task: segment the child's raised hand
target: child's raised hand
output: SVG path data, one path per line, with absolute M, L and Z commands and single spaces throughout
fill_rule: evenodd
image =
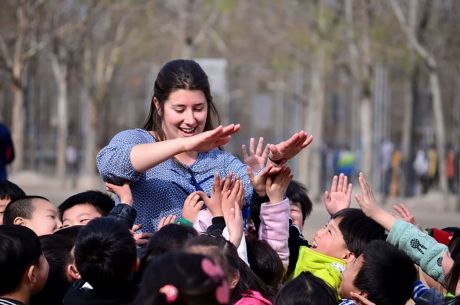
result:
M 134 239 L 137 246 L 144 246 L 148 243 L 150 239 L 153 234 L 148 232 L 141 232 L 137 233 L 136 231 L 140 230 L 141 228 L 141 224 L 134 224 L 130 231 L 133 236 Z
M 117 185 L 107 182 L 105 182 L 105 185 L 106 191 L 116 194 L 118 196 L 121 203 L 127 204 L 131 206 L 133 202 L 132 194 L 129 183 L 126 183 L 121 186 Z
M 174 215 L 169 215 L 161 218 L 159 223 L 157 227 L 157 231 L 158 231 L 163 227 L 167 225 L 172 223 L 176 223 L 176 218 L 178 218 Z
M 261 197 L 265 196 L 266 194 L 266 181 L 268 176 L 272 170 L 273 169 L 273 165 L 269 165 L 265 166 L 259 173 L 259 174 L 255 176 L 253 171 L 251 167 L 247 165 L 247 173 L 251 184 L 255 192 Z
M 224 186 L 222 194 L 222 210 L 225 218 L 225 213 L 229 211 L 234 205 L 235 202 L 237 202 L 241 210 L 243 206 L 244 196 L 244 186 L 239 177 L 232 182 L 232 184 L 228 187 L 226 187 L 226 183 L 224 183 Z
M 283 198 L 288 186 L 293 177 L 290 168 L 286 166 L 283 166 L 280 172 L 274 176 L 269 176 L 266 181 L 266 192 L 269 198 L 271 204 L 282 202 Z
M 349 207 L 351 203 L 352 189 L 352 184 L 348 182 L 347 176 L 342 173 L 338 176 L 334 176 L 332 180 L 330 191 L 324 191 L 323 199 L 326 209 L 330 215 L 332 215 L 341 210 Z
M 402 203 L 393 205 L 393 208 L 396 213 L 400 216 L 400 218 L 414 225 L 418 226 L 416 222 L 415 217 L 407 207 Z
M 224 213 L 224 218 L 227 228 L 229 232 L 229 240 L 237 247 L 239 247 L 243 233 L 243 219 L 241 210 L 239 205 L 236 200 L 233 207 L 228 210 Z
M 351 295 L 356 304 L 361 305 L 374 305 L 376 304 L 372 302 L 367 299 L 366 297 L 354 292 L 351 292 Z
M 183 208 L 182 211 L 182 217 L 191 222 L 193 224 L 195 220 L 204 203 L 204 202 L 200 200 L 201 198 L 199 194 L 196 193 L 198 192 L 193 192 L 188 196 L 184 202 Z
M 268 149 L 269 145 L 264 146 L 264 141 L 263 137 L 260 137 L 257 146 L 254 150 L 254 144 L 255 140 L 251 136 L 249 147 L 249 155 L 245 144 L 242 145 L 242 152 L 244 163 L 250 167 L 253 172 L 257 172 L 261 170 L 265 165 L 268 153 Z
M 213 217 L 223 216 L 222 212 L 221 201 L 222 195 L 222 191 L 225 180 L 220 180 L 220 176 L 217 172 L 214 177 L 214 178 L 211 197 L 208 197 L 204 192 L 200 191 L 196 192 L 201 198 L 204 202 Z
M 372 190 L 365 179 L 363 173 L 359 173 L 359 181 L 361 190 L 361 194 L 356 195 L 356 199 L 363 212 L 369 217 L 373 219 L 381 225 L 387 230 L 391 230 L 392 226 L 396 221 L 396 217 L 392 215 L 379 206 L 376 200 Z

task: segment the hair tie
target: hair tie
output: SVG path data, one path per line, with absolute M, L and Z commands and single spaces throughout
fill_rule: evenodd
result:
M 227 304 L 230 299 L 229 291 L 229 287 L 224 274 L 222 270 L 219 266 L 215 264 L 208 258 L 203 258 L 201 265 L 202 269 L 207 275 L 216 280 L 220 281 L 220 285 L 216 288 L 215 295 L 216 299 L 219 304 Z
M 169 305 L 169 303 L 173 303 L 177 300 L 178 294 L 178 289 L 174 286 L 170 284 L 167 284 L 159 289 L 159 292 L 165 295 L 166 299 L 166 301 Z

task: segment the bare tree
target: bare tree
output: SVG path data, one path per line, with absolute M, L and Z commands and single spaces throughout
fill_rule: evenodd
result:
M 413 28 L 410 24 L 405 16 L 399 3 L 395 0 L 390 0 L 391 7 L 407 39 L 409 45 L 424 62 L 429 71 L 429 82 L 431 90 L 435 125 L 436 141 L 437 152 L 439 160 L 439 169 L 440 187 L 443 193 L 447 193 L 447 180 L 445 162 L 444 164 L 446 136 L 445 134 L 444 117 L 442 107 L 442 100 L 437 61 L 433 55 L 420 43 Z M 417 7 L 416 2 L 411 2 L 409 15 L 416 14 Z

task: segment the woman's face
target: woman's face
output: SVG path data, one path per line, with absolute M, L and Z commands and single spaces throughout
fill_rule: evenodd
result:
M 159 110 L 160 115 L 162 118 L 162 128 L 165 135 L 166 139 L 172 139 L 192 136 L 203 132 L 206 122 L 208 112 L 208 108 L 206 98 L 203 92 L 199 90 L 189 90 L 179 89 L 171 93 L 164 104 L 163 110 Z M 158 110 L 159 104 L 156 104 Z

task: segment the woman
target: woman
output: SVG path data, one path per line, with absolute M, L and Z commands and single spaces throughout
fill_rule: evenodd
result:
M 215 127 L 215 123 L 220 120 L 211 95 L 207 75 L 195 61 L 179 59 L 166 63 L 160 71 L 155 82 L 154 91 L 148 119 L 143 129 L 126 130 L 116 135 L 107 146 L 102 149 L 97 157 L 98 170 L 105 181 L 118 183 L 130 182 L 133 194 L 134 206 L 138 212 L 136 223 L 141 223 L 143 232 L 153 232 L 161 217 L 172 214 L 180 216 L 184 201 L 189 194 L 195 191 L 203 191 L 209 195 L 211 190 L 214 174 L 218 173 L 223 178 L 230 172 L 242 178 L 246 192 L 244 206 L 248 207 L 252 192 L 245 166 L 238 158 L 218 147 L 229 142 L 231 135 L 239 131 L 240 126 L 233 124 Z M 300 132 L 292 136 L 289 140 L 270 146 L 270 159 L 278 164 L 291 158 L 311 142 L 312 137 Z

